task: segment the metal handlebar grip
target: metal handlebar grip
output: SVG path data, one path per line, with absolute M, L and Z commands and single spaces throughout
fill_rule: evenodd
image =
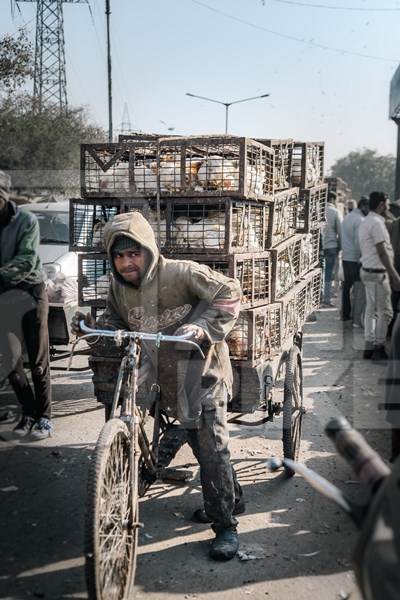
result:
M 325 432 L 334 444 L 339 454 L 346 460 L 360 480 L 372 485 L 378 482 L 382 479 L 390 474 L 390 470 L 380 457 L 377 452 L 371 448 L 362 435 L 352 427 L 345 417 L 335 417 L 329 421 L 325 428 Z

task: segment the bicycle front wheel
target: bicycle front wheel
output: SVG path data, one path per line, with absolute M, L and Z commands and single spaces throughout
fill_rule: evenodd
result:
M 134 582 L 138 531 L 138 503 L 137 486 L 130 435 L 127 426 L 119 419 L 112 419 L 104 425 L 97 443 L 89 475 L 85 531 L 85 549 L 86 577 L 89 600 L 124 600 L 130 597 Z

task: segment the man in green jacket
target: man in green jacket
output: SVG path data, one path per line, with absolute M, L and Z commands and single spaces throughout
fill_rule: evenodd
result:
M 0 380 L 8 379 L 22 407 L 22 417 L 14 429 L 14 436 L 19 437 L 29 436 L 31 440 L 40 440 L 50 436 L 52 428 L 51 421 L 51 396 L 48 330 L 48 303 L 42 268 L 38 252 L 40 237 L 39 225 L 34 215 L 17 207 L 9 198 L 11 181 L 5 173 L 0 172 Z M 23 367 L 22 353 L 25 344 L 32 375 L 33 391 Z
M 186 439 L 199 463 L 205 511 L 203 522 L 211 522 L 216 536 L 211 545 L 210 556 L 218 561 L 232 559 L 238 550 L 237 521 L 233 515 L 244 511 L 241 489 L 231 464 L 228 443 L 229 436 L 226 421 L 227 402 L 232 393 L 232 371 L 226 337 L 232 329 L 239 314 L 241 295 L 239 282 L 192 261 L 168 259 L 160 255 L 151 226 L 139 212 L 117 215 L 104 229 L 104 242 L 111 265 L 112 275 L 106 310 L 99 323 L 101 327 L 181 335 L 190 334 L 192 339 L 204 347 L 206 360 L 194 358 L 193 353 L 182 351 L 170 345 L 159 348 L 146 347 L 146 352 L 151 362 L 154 380 L 160 387 L 160 407 L 167 414 L 178 419 L 186 434 Z M 73 330 L 80 336 L 79 320 L 82 316 L 79 312 L 73 320 Z M 89 325 L 95 325 L 88 314 L 86 320 Z

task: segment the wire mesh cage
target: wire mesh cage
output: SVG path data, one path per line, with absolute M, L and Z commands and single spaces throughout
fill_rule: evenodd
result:
M 106 254 L 98 253 L 100 254 L 80 254 L 78 257 L 78 290 L 79 306 L 105 307 L 110 285 L 110 275 L 111 271 L 109 262 Z
M 291 188 L 293 189 L 277 192 L 274 196 L 274 200 L 271 204 L 271 208 L 269 221 L 268 240 L 268 247 L 273 247 L 289 238 L 296 233 L 297 219 L 297 214 L 299 203 L 299 188 Z
M 272 297 L 273 301 L 279 300 L 292 288 L 302 275 L 301 271 L 302 263 L 301 257 L 303 244 L 303 239 L 301 235 L 297 235 L 284 242 L 283 242 L 271 250 L 272 268 Z
M 307 190 L 300 190 L 299 204 L 297 214 L 297 232 L 307 233 L 321 226 L 325 221 L 328 187 L 325 183 Z
M 271 258 L 269 252 L 262 253 L 246 254 L 235 254 L 230 256 L 227 260 L 213 259 L 206 259 L 201 256 L 198 257 L 189 255 L 188 258 L 207 265 L 212 269 L 225 275 L 234 278 L 238 280 L 241 286 L 242 296 L 241 307 L 248 308 L 268 304 L 271 299 L 270 276 L 270 266 Z
M 271 203 L 260 203 L 249 201 L 226 199 L 199 199 L 191 198 L 190 200 L 175 198 L 168 201 L 167 212 L 167 247 L 169 252 L 183 254 L 197 253 L 226 255 L 236 252 L 257 252 L 265 250 L 267 246 L 267 238 L 271 207 Z
M 182 194 L 186 196 L 231 196 L 243 198 L 270 199 L 274 191 L 274 154 L 271 149 L 251 139 L 228 136 L 203 136 L 160 139 L 159 149 L 159 162 L 160 190 L 161 194 L 169 193 L 173 195 Z
M 274 153 L 274 182 L 275 190 L 283 190 L 291 187 L 291 182 L 292 164 L 294 143 L 294 139 L 257 139 L 257 141 L 272 149 Z
M 294 142 L 292 164 L 292 168 L 291 185 L 304 189 L 314 187 L 323 181 L 324 171 L 324 142 Z
M 238 319 L 233 329 L 227 338 L 231 359 L 251 366 L 255 366 L 262 360 L 266 359 L 279 352 L 282 345 L 281 316 L 281 306 L 278 302 L 257 308 L 241 311 Z
M 118 201 L 102 200 L 70 199 L 70 251 L 95 251 L 100 252 L 103 248 L 103 234 L 104 228 L 107 222 L 122 211 L 122 204 Z
M 129 148 L 127 144 L 103 143 L 105 144 L 81 144 L 81 192 L 83 197 L 126 197 L 132 194 L 129 171 Z

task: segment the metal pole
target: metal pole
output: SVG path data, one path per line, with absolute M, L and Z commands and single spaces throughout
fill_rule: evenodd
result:
M 225 118 L 225 134 L 229 133 L 228 132 L 228 113 L 230 104 L 225 104 L 226 113 Z
M 396 119 L 395 121 L 397 126 L 397 155 L 396 164 L 395 185 L 395 196 L 394 200 L 398 200 L 400 197 L 400 119 Z
M 113 132 L 112 109 L 112 72 L 111 55 L 110 32 L 110 17 L 111 13 L 110 6 L 110 0 L 106 0 L 106 11 L 107 33 L 107 59 L 108 81 L 108 105 L 109 127 L 109 133 L 108 137 L 111 144 L 113 140 Z

